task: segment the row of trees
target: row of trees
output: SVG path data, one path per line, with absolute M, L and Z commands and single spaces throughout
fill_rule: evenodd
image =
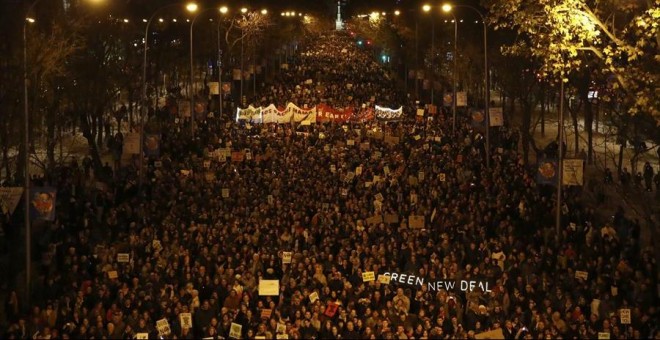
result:
M 600 118 L 600 123 L 613 127 L 614 139 L 621 145 L 618 164 L 620 170 L 625 144 L 634 145 L 633 168 L 639 155 L 660 143 L 660 93 L 658 89 L 660 62 L 658 58 L 660 0 L 633 1 L 621 0 L 592 1 L 588 0 L 483 0 L 482 4 L 489 26 L 489 63 L 492 89 L 500 91 L 508 122 L 515 121 L 520 124 L 525 159 L 529 159 L 530 150 L 541 151 L 532 137 L 539 125 L 544 134 L 548 110 L 558 102 L 559 82 L 564 80 L 567 90 L 567 110 L 573 123 L 575 151 L 581 150 L 580 144 L 585 145 L 588 161 L 593 162 L 594 120 Z M 416 9 L 402 12 L 400 16 L 380 16 L 378 21 L 368 17 L 354 19 L 352 27 L 360 34 L 393 51 L 405 71 L 400 73 L 403 78 L 408 76 L 407 70 L 417 68 L 426 70 L 425 79 L 430 80 L 442 92 L 451 90 L 453 62 L 447 55 L 453 52 L 453 24 L 446 24 L 441 17 L 433 18 Z M 470 11 L 462 12 L 456 7 L 458 19 L 466 19 L 459 25 L 458 60 L 458 87 L 469 92 L 474 104 L 482 104 L 483 54 L 481 26 L 473 24 L 477 16 Z M 431 20 L 435 20 L 435 47 L 431 49 Z M 581 119 L 588 137 L 582 144 L 579 132 Z
M 62 133 L 77 128 L 86 140 L 94 166 L 101 167 L 100 151 L 107 137 L 113 133 L 110 122 L 114 119 L 119 123 L 137 115 L 141 106 L 143 45 L 145 24 L 139 10 L 127 5 L 109 4 L 101 8 L 89 8 L 82 2 L 67 2 L 70 6 L 65 9 L 62 2 L 44 1 L 35 6 L 36 23 L 28 25 L 27 36 L 28 92 L 30 111 L 29 122 L 33 163 L 47 170 L 55 167 L 58 161 L 57 146 L 62 144 Z M 301 20 L 285 20 L 278 15 L 266 15 L 253 11 L 242 13 L 237 11 L 221 17 L 218 12 L 207 11 L 195 26 L 195 73 L 206 74 L 206 81 L 217 79 L 218 40 L 222 51 L 224 80 L 231 81 L 231 69 L 241 67 L 240 50 L 244 49 L 244 65 L 259 65 L 277 57 L 272 51 L 283 51 L 292 40 L 301 39 L 309 30 L 318 29 L 318 25 L 303 24 Z M 20 33 L 23 22 L 8 14 L 24 12 L 23 8 L 4 8 L 0 17 L 2 35 L 0 73 L 0 144 L 2 148 L 2 171 L 5 179 L 21 180 L 24 155 L 22 143 L 23 110 L 22 43 Z M 185 88 L 189 80 L 189 25 L 193 15 L 183 16 L 182 9 L 162 10 L 163 21 L 155 20 L 150 28 L 149 55 L 147 69 L 148 96 L 151 108 L 158 93 L 163 93 L 165 88 Z M 145 8 L 141 11 L 151 13 L 159 7 Z M 122 104 L 126 105 L 126 110 L 118 110 Z M 43 157 L 38 151 L 42 149 L 46 151 Z M 183 96 L 178 91 L 174 96 Z

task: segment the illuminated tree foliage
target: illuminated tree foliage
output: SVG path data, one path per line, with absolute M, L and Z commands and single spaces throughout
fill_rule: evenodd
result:
M 541 62 L 541 75 L 548 79 L 563 79 L 566 83 L 569 74 L 584 68 L 587 61 L 595 60 L 601 71 L 613 80 L 610 85 L 620 104 L 631 114 L 643 113 L 652 115 L 660 125 L 660 90 L 657 85 L 660 81 L 660 56 L 657 49 L 660 44 L 660 0 L 633 1 L 622 0 L 482 0 L 483 4 L 488 10 L 491 23 L 495 29 L 511 29 L 519 34 L 516 42 L 503 48 L 503 53 L 534 58 Z M 615 100 L 611 97 L 604 100 Z M 585 58 L 585 54 L 593 57 Z

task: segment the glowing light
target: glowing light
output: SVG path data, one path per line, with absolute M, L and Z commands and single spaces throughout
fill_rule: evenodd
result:
M 241 13 L 245 13 L 249 10 L 248 9 L 244 7 L 240 9 Z
M 431 10 L 431 6 L 427 4 L 424 4 L 422 8 L 424 12 L 429 12 Z
M 266 15 L 268 13 L 267 9 L 262 9 L 261 12 L 262 15 Z
M 219 11 L 221 12 L 219 13 L 226 14 L 228 12 L 228 8 L 226 6 L 222 6 L 223 7 L 220 7 Z
M 192 13 L 197 11 L 198 7 L 199 6 L 195 3 L 188 3 L 186 6 L 187 11 L 191 12 Z
M 397 16 L 401 15 L 400 14 L 400 11 L 398 10 L 397 10 L 393 13 Z
M 445 12 L 450 12 L 452 9 L 453 8 L 452 5 L 448 4 L 444 4 L 443 6 L 442 4 L 442 10 Z

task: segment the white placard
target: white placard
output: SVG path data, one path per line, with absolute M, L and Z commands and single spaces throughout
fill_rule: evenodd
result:
M 629 309 L 621 309 L 620 312 L 620 316 L 621 324 L 625 324 L 626 325 L 631 324 L 631 310 Z
M 317 292 L 312 292 L 309 296 L 310 302 L 313 303 L 317 301 L 318 299 L 319 301 L 319 296 Z
M 184 328 L 188 329 L 192 329 L 193 325 L 192 324 L 192 318 L 191 313 L 180 313 L 179 315 L 181 327 Z
M 130 257 L 128 253 L 118 253 L 117 256 L 117 262 L 120 263 L 128 263 L 130 259 Z
M 168 320 L 164 318 L 163 319 L 157 320 L 156 325 L 160 336 L 164 337 L 170 335 L 171 332 Z
M 290 264 L 291 262 L 292 256 L 292 252 L 283 252 L 283 264 Z
M 263 280 L 263 279 L 259 281 L 259 286 L 258 288 L 259 292 L 259 296 L 278 296 L 279 294 L 279 280 Z
M 489 108 L 489 122 L 491 127 L 499 126 L 503 126 L 503 112 L 501 107 L 492 107 L 494 108 Z
M 241 338 L 242 329 L 242 325 L 238 324 L 232 322 L 230 328 L 229 337 L 235 338 L 237 339 Z

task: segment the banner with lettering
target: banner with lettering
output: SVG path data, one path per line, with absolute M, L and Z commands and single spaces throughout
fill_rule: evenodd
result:
M 304 121 L 308 121 L 311 123 L 316 123 L 316 108 L 306 109 L 300 108 L 293 103 L 289 103 L 286 108 L 286 112 L 293 112 L 293 121 L 299 123 Z
M 360 109 L 357 113 L 356 112 L 353 116 L 351 120 L 355 122 L 363 123 L 366 122 L 372 121 L 375 117 L 375 113 L 374 109 L 370 108 Z
M 317 112 L 317 122 L 321 123 L 326 122 L 346 122 L 350 120 L 353 115 L 353 108 L 346 108 L 342 110 L 332 108 L 324 104 L 320 104 L 316 106 Z
M 241 120 L 243 121 L 255 123 L 262 123 L 262 108 L 258 107 L 256 108 L 251 105 L 245 109 L 237 108 L 236 119 L 237 122 Z
M 382 120 L 394 120 L 401 119 L 403 116 L 403 108 L 402 106 L 397 109 L 394 109 L 383 107 L 376 105 L 375 108 L 375 114 L 377 119 Z

